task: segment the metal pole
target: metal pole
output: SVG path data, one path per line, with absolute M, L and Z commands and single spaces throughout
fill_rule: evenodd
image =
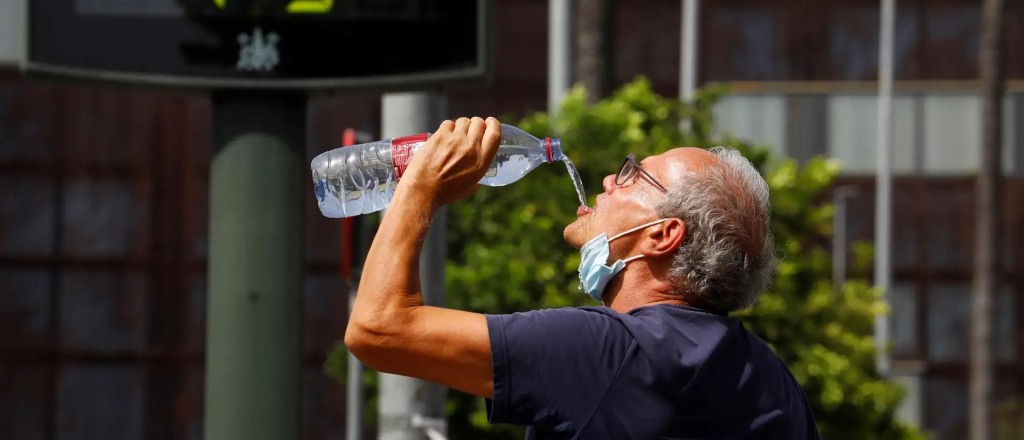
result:
M 683 0 L 681 7 L 681 28 L 679 96 L 680 101 L 686 106 L 692 101 L 695 89 L 697 68 L 698 36 L 698 0 Z M 681 118 L 679 122 L 679 129 L 684 132 L 689 132 L 691 127 L 689 118 Z
M 575 33 L 576 39 L 575 70 L 578 80 L 586 90 L 587 104 L 593 105 L 608 95 L 612 88 L 613 45 L 615 33 L 615 18 L 616 2 L 612 0 L 588 0 L 578 2 Z
M 363 259 L 366 252 L 363 248 L 370 235 L 366 230 L 366 218 L 357 217 L 342 219 L 341 223 L 342 241 L 341 245 L 342 259 L 342 275 L 348 287 L 348 309 L 351 314 L 356 297 Z M 363 377 L 364 365 L 349 351 L 347 357 L 346 406 L 346 440 L 361 440 L 364 426 L 364 390 Z M 357 133 L 351 129 L 346 129 L 343 138 L 343 146 L 350 146 L 360 143 Z
M 413 417 L 418 415 L 430 418 L 444 418 L 447 389 L 439 385 L 408 377 L 380 373 L 379 390 L 379 439 L 384 440 L 428 440 L 425 429 L 413 424 Z M 440 115 L 447 114 L 444 96 L 418 92 L 385 94 L 382 100 L 382 137 L 387 138 L 420 133 L 436 130 L 442 119 Z M 446 242 L 445 237 L 446 209 L 442 208 L 435 217 L 426 237 L 420 262 L 421 285 L 425 303 L 434 306 L 445 305 L 444 278 Z
M 893 71 L 893 43 L 895 12 L 895 0 L 882 0 L 880 31 L 877 153 L 876 211 L 875 240 L 875 284 L 882 292 L 882 300 L 887 302 L 891 279 L 891 195 L 892 191 L 891 160 L 891 141 L 892 135 L 891 120 Z M 891 364 L 888 353 L 889 333 L 889 316 L 878 315 L 875 320 L 876 367 L 881 375 L 888 376 Z
M 348 365 L 346 387 L 347 393 L 346 430 L 346 440 L 361 440 L 362 438 L 364 416 L 363 414 L 364 396 L 363 375 L 364 367 L 360 361 L 350 352 L 347 355 L 347 361 Z M 352 286 L 349 298 L 349 310 L 352 310 L 356 294 L 357 286 Z
M 847 269 L 847 256 L 848 252 L 847 247 L 848 240 L 847 233 L 847 202 L 849 198 L 853 196 L 853 188 L 843 186 L 836 189 L 833 196 L 834 215 L 833 222 L 833 286 L 838 291 L 845 284 Z
M 206 385 L 204 439 L 298 440 L 301 433 L 301 319 L 304 265 L 303 228 L 308 172 L 304 155 L 306 108 L 305 96 L 298 94 L 245 93 L 219 94 L 213 97 L 214 154 L 210 174 L 210 231 Z
M 681 45 L 680 68 L 680 99 L 685 102 L 689 101 L 693 98 L 696 82 L 698 42 L 698 14 L 699 0 L 683 0 L 681 18 Z
M 549 0 L 548 47 L 548 113 L 550 117 L 556 115 L 565 93 L 571 88 L 572 78 L 572 47 L 573 21 L 572 0 Z
M 1002 47 L 1004 0 L 984 0 L 983 7 L 979 68 L 982 90 L 982 125 L 981 164 L 976 184 L 978 213 L 975 228 L 975 263 L 972 311 L 969 401 L 970 405 L 969 430 L 971 440 L 988 440 L 992 438 L 993 413 L 992 408 L 994 375 L 993 358 L 993 312 L 995 296 L 1000 287 L 1001 261 L 1000 227 L 1002 195 L 1002 118 L 1004 88 Z

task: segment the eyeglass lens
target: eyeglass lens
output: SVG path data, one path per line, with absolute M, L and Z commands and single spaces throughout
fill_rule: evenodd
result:
M 632 161 L 628 157 L 624 162 L 616 178 L 616 185 L 622 185 L 628 182 L 629 178 L 635 173 L 636 169 Z

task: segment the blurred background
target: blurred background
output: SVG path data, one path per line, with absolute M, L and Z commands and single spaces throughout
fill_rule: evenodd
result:
M 880 281 L 876 237 L 878 171 L 881 7 L 880 1 L 724 0 L 499 0 L 455 3 L 488 11 L 478 24 L 488 35 L 472 43 L 391 35 L 383 28 L 362 34 L 359 51 L 325 38 L 312 50 L 334 67 L 373 65 L 364 75 L 384 75 L 399 58 L 370 54 L 394 46 L 412 46 L 423 58 L 467 45 L 483 51 L 484 73 L 475 78 L 309 87 L 300 93 L 306 101 L 301 152 L 302 192 L 292 194 L 301 210 L 303 270 L 293 298 L 300 312 L 301 376 L 292 379 L 301 398 L 292 415 L 296 439 L 427 438 L 427 431 L 384 424 L 380 411 L 436 412 L 449 439 L 522 438 L 521 429 L 488 426 L 482 400 L 448 391 L 446 399 L 399 411 L 386 405 L 417 395 L 366 370 L 353 376 L 342 344 L 350 293 L 358 283 L 359 260 L 378 218 L 325 219 L 317 209 L 307 164 L 316 154 L 348 144 L 431 130 L 444 118 L 491 115 L 541 136 L 557 135 L 583 174 L 592 200 L 601 176 L 615 171 L 626 154 L 649 155 L 678 145 L 734 145 L 759 165 L 772 185 L 776 234 L 787 257 L 774 288 L 744 318 L 791 366 L 812 399 L 824 438 L 1024 439 L 1024 174 L 1024 9 L 1012 0 L 1002 9 L 1002 63 L 993 79 L 1006 91 L 984 87 L 983 6 L 979 0 L 898 0 L 892 36 L 891 152 L 890 242 L 886 279 Z M 123 79 L 83 81 L 72 72 L 31 68 L 33 56 L 96 69 L 131 71 L 133 55 L 144 74 L 165 68 L 147 38 L 117 36 L 118 16 L 145 15 L 148 20 L 194 20 L 238 54 L 237 26 L 221 33 L 219 20 L 200 13 L 223 2 L 76 1 L 77 15 L 104 12 L 109 35 L 73 31 L 70 19 L 34 28 L 30 45 L 23 33 L 30 16 L 57 12 L 54 3 L 0 0 L 0 53 L 20 61 L 0 65 L 0 439 L 201 439 L 209 416 L 208 321 L 212 165 L 219 149 L 215 135 L 216 85 L 199 87 Z M 488 188 L 450 208 L 434 246 L 448 261 L 428 266 L 445 277 L 438 290 L 448 306 L 493 313 L 592 303 L 575 288 L 578 254 L 561 241 L 561 228 L 574 217 L 576 202 L 566 174 L 558 165 L 542 169 L 507 188 Z M 351 11 L 420 11 L 435 9 L 434 1 L 338 1 L 322 3 Z M 407 89 L 425 114 L 421 128 L 388 121 L 388 100 Z M 978 192 L 978 175 L 984 175 L 985 139 L 996 139 L 1000 151 L 995 193 Z M 111 52 L 71 50 L 73 40 L 90 36 L 127 45 Z M 974 314 L 979 272 L 991 279 L 991 313 Z M 977 250 L 978 221 L 994 214 L 994 248 Z M 991 351 L 972 352 L 972 322 L 990 330 Z M 970 394 L 971 373 L 990 378 L 990 399 Z M 990 433 L 970 435 L 971 408 L 981 408 Z M 998 124 L 983 119 L 986 98 L 999 98 Z M 346 432 L 351 405 L 360 405 L 357 438 Z M 287 73 L 291 79 L 315 77 L 316 66 Z M 248 190 L 258 193 L 281 183 L 265 180 Z M 880 327 L 887 354 L 875 359 Z M 995 255 L 991 265 L 978 269 L 978 255 Z M 213 69 L 199 76 L 232 78 Z M 165 67 L 184 78 L 195 72 Z M 978 194 L 996 194 L 986 205 Z

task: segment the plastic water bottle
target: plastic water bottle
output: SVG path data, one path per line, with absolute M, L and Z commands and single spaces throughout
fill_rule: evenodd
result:
M 313 159 L 311 166 L 315 193 L 322 215 L 331 218 L 351 217 L 376 212 L 387 207 L 402 176 L 416 151 L 429 137 L 431 132 L 416 135 L 401 137 L 334 149 L 321 154 Z M 502 140 L 494 161 L 480 183 L 487 186 L 504 186 L 519 180 L 541 164 L 564 160 L 559 139 L 539 139 L 514 126 L 501 124 Z

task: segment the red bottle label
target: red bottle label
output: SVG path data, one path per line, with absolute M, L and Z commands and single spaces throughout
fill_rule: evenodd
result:
M 405 172 L 415 152 L 415 148 L 425 142 L 429 137 L 430 133 L 422 133 L 422 134 L 393 138 L 391 142 L 393 166 L 395 175 L 395 180 L 398 181 Z

